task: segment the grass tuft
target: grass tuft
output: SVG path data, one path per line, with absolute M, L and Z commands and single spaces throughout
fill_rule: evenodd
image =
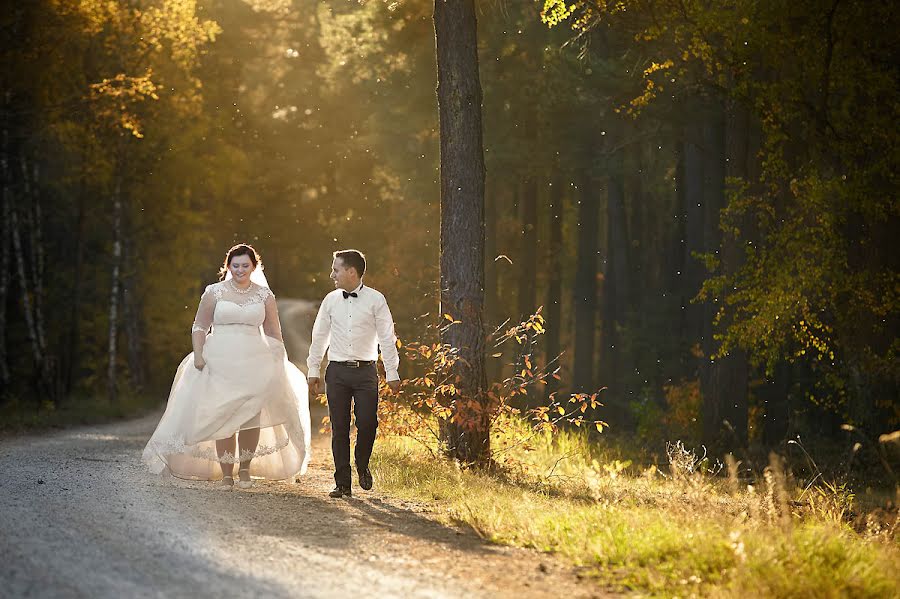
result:
M 445 523 L 469 528 L 490 542 L 525 547 L 558 554 L 594 575 L 601 583 L 654 595 L 690 595 L 788 597 L 880 597 L 900 595 L 900 551 L 897 544 L 895 514 L 890 536 L 855 533 L 846 520 L 852 496 L 838 486 L 822 486 L 806 491 L 805 501 L 796 501 L 804 489 L 792 489 L 775 456 L 757 485 L 742 485 L 733 478 L 711 476 L 684 452 L 678 454 L 682 461 L 667 467 L 668 473 L 654 466 L 640 470 L 579 432 L 566 431 L 532 440 L 531 451 L 507 455 L 500 475 L 464 469 L 449 461 L 436 459 L 407 439 L 389 436 L 378 441 L 374 458 L 380 487 L 394 495 L 428 504 L 436 517 Z

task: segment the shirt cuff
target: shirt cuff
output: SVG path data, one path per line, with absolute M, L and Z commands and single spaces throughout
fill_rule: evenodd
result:
M 397 381 L 401 379 L 400 378 L 397 368 L 392 370 L 386 370 L 386 376 L 385 378 L 387 382 Z
M 320 378 L 320 372 L 319 368 L 315 368 L 308 367 L 308 371 L 307 378 Z

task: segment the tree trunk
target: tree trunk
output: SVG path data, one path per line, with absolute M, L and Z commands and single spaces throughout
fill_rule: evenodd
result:
M 499 271 L 500 265 L 496 260 L 498 253 L 498 204 L 500 200 L 498 187 L 495 183 L 491 188 L 491 192 L 485 199 L 485 285 L 484 292 L 485 296 L 484 321 L 487 328 L 492 332 L 505 318 L 500 308 L 499 293 Z M 498 381 L 502 378 L 503 364 L 502 357 L 492 358 L 486 361 L 486 376 L 488 381 Z
M 701 253 L 705 250 L 704 241 L 704 178 L 702 145 L 702 128 L 695 123 L 689 122 L 685 127 L 685 138 L 683 146 L 684 202 L 683 212 L 684 224 L 684 248 L 681 293 L 682 304 L 685 315 L 685 328 L 683 338 L 692 346 L 699 341 L 702 331 L 702 309 L 690 302 L 698 292 L 705 275 L 703 265 L 694 257 L 694 253 Z
M 2 149 L 0 155 L 0 176 L 2 176 L 2 210 L 2 223 L 0 223 L 0 259 L 3 265 L 10 265 L 9 226 L 10 219 L 9 200 L 9 156 L 8 131 L 4 124 Z M 6 338 L 7 312 L 7 301 L 9 289 L 9 266 L 0 269 L 0 384 L 5 388 L 10 384 L 10 375 L 8 362 Z
M 714 298 L 703 303 L 701 375 L 703 439 L 707 446 L 722 449 L 746 447 L 747 433 L 746 421 L 747 373 L 746 361 L 737 355 L 714 360 L 712 356 L 718 351 L 718 345 L 713 337 L 715 315 L 724 298 Z M 726 271 L 736 266 L 734 256 L 725 256 L 722 234 L 719 226 L 721 210 L 725 207 L 725 189 L 727 157 L 725 112 L 720 102 L 713 102 L 705 112 L 708 116 L 703 128 L 704 164 L 704 247 L 706 252 L 719 251 L 720 267 Z
M 461 412 L 462 403 L 472 400 L 485 407 L 485 367 L 483 314 L 484 258 L 484 182 L 485 176 L 481 118 L 482 95 L 478 69 L 476 12 L 474 0 L 435 0 L 434 13 L 438 78 L 437 92 L 440 122 L 441 175 L 441 312 L 461 322 L 442 328 L 441 341 L 457 349 L 461 359 L 453 365 L 460 396 L 454 407 L 454 420 L 446 422 L 442 430 L 450 457 L 469 463 L 485 463 L 490 459 L 489 414 L 483 409 L 473 414 Z
M 485 300 L 484 319 L 487 326 L 493 326 L 502 321 L 499 312 L 499 303 L 497 290 L 499 281 L 497 264 L 495 260 L 498 254 L 498 214 L 497 205 L 499 201 L 496 184 L 491 187 L 492 192 L 485 199 Z
M 775 371 L 772 376 L 767 378 L 765 384 L 760 389 L 758 393 L 763 403 L 764 418 L 763 423 L 763 442 L 768 447 L 775 447 L 785 440 L 790 429 L 790 392 L 793 381 L 793 373 L 790 364 L 782 362 L 775 366 Z
M 623 383 L 621 358 L 623 349 L 619 339 L 619 330 L 624 323 L 628 292 L 628 281 L 627 244 L 628 236 L 625 207 L 624 186 L 624 161 L 623 151 L 616 151 L 609 163 L 606 228 L 607 232 L 607 256 L 603 284 L 603 304 L 602 335 L 603 343 L 600 355 L 602 362 L 603 384 L 611 388 L 610 399 L 619 421 L 626 415 L 627 407 Z
M 686 341 L 686 333 L 688 329 L 686 308 L 687 300 L 686 293 L 685 276 L 687 249 L 686 238 L 687 234 L 686 219 L 686 212 L 687 200 L 685 189 L 687 187 L 685 163 L 686 144 L 683 139 L 676 142 L 675 195 L 674 220 L 674 226 L 669 239 L 669 251 L 664 257 L 663 284 L 665 289 L 678 299 L 678 314 L 673 319 L 673 325 L 671 329 L 678 342 L 683 345 Z
M 595 328 L 597 305 L 597 268 L 599 213 L 600 203 L 589 173 L 584 173 L 581 180 L 578 222 L 578 249 L 574 291 L 574 346 L 573 387 L 576 392 L 592 393 L 596 390 L 594 374 Z
M 27 159 L 22 155 L 21 168 L 25 203 L 27 207 L 26 216 L 20 223 L 27 228 L 28 255 L 31 268 L 31 277 L 28 281 L 27 271 L 24 267 L 24 256 L 22 256 L 22 274 L 25 278 L 22 283 L 27 294 L 30 287 L 34 333 L 41 358 L 37 364 L 37 385 L 40 393 L 44 399 L 55 403 L 58 399 L 59 390 L 56 361 L 47 350 L 44 321 L 43 300 L 44 256 L 42 229 L 42 214 L 40 206 L 38 178 L 39 169 L 35 163 L 30 168 Z M 17 238 L 24 244 L 23 233 L 19 232 Z M 24 247 L 19 249 L 24 254 Z
M 31 281 L 28 276 L 25 261 L 25 252 L 22 241 L 21 222 L 15 202 L 8 205 L 9 213 L 9 225 L 11 232 L 11 238 L 14 254 L 15 265 L 18 276 L 21 295 L 21 301 L 36 370 L 38 385 L 40 386 L 44 369 L 44 349 L 41 343 L 41 338 L 38 333 L 35 321 L 35 315 L 30 286 Z M 23 174 L 25 174 L 25 195 L 29 194 L 30 189 L 27 185 L 27 170 L 23 163 Z
M 19 282 L 24 316 L 36 369 L 37 377 L 40 382 L 44 367 L 44 354 L 36 330 L 31 294 L 29 292 L 29 280 L 26 272 L 23 247 L 21 237 L 19 218 L 15 205 L 10 205 L 9 210 L 9 218 L 14 256 Z
M 29 213 L 28 224 L 30 257 L 32 280 L 31 285 L 34 302 L 35 329 L 40 347 L 46 349 L 43 312 L 43 289 L 44 255 L 42 233 L 41 234 L 42 220 L 38 187 L 38 166 L 33 164 L 30 174 L 27 162 L 23 157 L 21 164 L 25 192 L 25 196 L 29 201 Z
M 624 178 L 628 219 L 628 231 L 627 262 L 630 269 L 624 274 L 628 285 L 628 300 L 630 304 L 625 306 L 626 311 L 632 306 L 642 306 L 644 296 L 653 284 L 651 277 L 651 271 L 647 263 L 650 221 L 645 216 L 646 206 L 643 179 L 645 175 L 642 152 L 642 144 L 637 141 L 625 140 L 627 143 Z M 629 127 L 627 133 L 637 136 L 639 131 L 634 127 Z
M 6 337 L 7 319 L 7 304 L 10 278 L 7 268 L 2 268 L 0 274 L 0 387 L 5 388 L 10 384 L 10 374 L 8 361 Z M 3 264 L 10 264 L 10 259 L 8 229 L 9 215 L 6 193 L 6 185 L 4 185 L 2 204 L 2 225 L 0 225 L 0 258 Z
M 67 303 L 69 307 L 67 341 L 63 352 L 62 379 L 63 388 L 66 395 L 70 394 L 74 386 L 75 371 L 78 363 L 80 340 L 80 318 L 81 301 L 83 289 L 84 263 L 85 205 L 86 191 L 82 182 L 78 195 L 74 231 L 75 239 L 72 254 L 72 288 L 71 301 Z
M 121 178 L 117 173 L 113 193 L 113 242 L 109 313 L 108 346 L 107 396 L 110 402 L 117 401 L 117 349 L 120 283 L 120 276 L 122 249 L 122 217 Z
M 532 177 L 527 177 L 522 184 L 522 190 L 520 195 L 521 235 L 522 250 L 520 254 L 520 262 L 517 269 L 519 277 L 518 286 L 518 314 L 520 321 L 526 319 L 534 313 L 536 309 L 537 236 L 537 211 L 538 197 L 536 180 Z
M 719 394 L 718 403 L 724 407 L 736 447 L 747 447 L 749 440 L 749 362 L 746 352 L 736 348 L 728 355 L 715 362 L 711 367 L 717 371 L 718 386 L 715 391 Z M 726 123 L 726 140 L 725 144 L 727 155 L 726 176 L 749 180 L 751 158 L 749 148 L 749 111 L 742 106 L 732 105 L 728 111 Z M 722 236 L 721 251 L 721 267 L 724 275 L 733 276 L 740 268 L 744 261 L 743 245 L 731 234 Z M 719 322 L 719 328 L 728 327 L 730 321 Z M 741 223 L 741 229 L 746 230 L 745 223 Z M 719 306 L 726 298 L 719 298 Z M 723 209 L 727 204 L 727 198 L 723 203 Z
M 130 235 L 125 237 L 123 245 L 123 263 L 126 269 L 122 278 L 123 288 L 123 313 L 125 334 L 127 341 L 127 357 L 130 388 L 136 392 L 142 391 L 146 380 L 145 365 L 143 347 L 143 338 L 140 295 L 137 291 L 139 287 L 137 283 L 139 279 L 134 266 L 134 241 Z M 129 227 L 130 232 L 135 230 Z
M 557 178 L 553 182 L 550 191 L 550 205 L 549 242 L 547 261 L 548 283 L 546 301 L 545 299 L 546 358 L 548 364 L 560 355 L 561 347 L 561 325 L 562 273 L 563 266 L 562 259 L 563 247 L 562 234 L 564 193 L 561 179 Z M 559 389 L 558 381 L 554 378 L 550 378 L 546 387 L 548 396 Z M 558 361 L 550 368 L 555 369 L 560 365 Z
M 522 249 L 517 267 L 518 277 L 518 321 L 523 322 L 536 312 L 537 304 L 536 293 L 537 253 L 538 238 L 537 221 L 537 210 L 538 196 L 537 183 L 534 177 L 529 176 L 522 182 L 520 197 L 520 216 Z M 518 353 L 515 362 L 515 372 L 521 372 L 525 367 L 525 355 L 533 355 L 535 349 L 532 343 L 526 343 L 516 346 Z M 535 389 L 529 387 L 527 393 L 527 398 L 533 398 Z

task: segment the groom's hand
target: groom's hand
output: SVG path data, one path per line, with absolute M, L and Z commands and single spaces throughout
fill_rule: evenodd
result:
M 308 384 L 309 392 L 310 396 L 314 398 L 319 395 L 320 383 L 320 379 L 317 377 L 309 377 L 308 380 Z
M 400 380 L 395 380 L 391 381 L 387 381 L 387 384 L 392 394 L 396 394 L 399 392 L 400 386 Z

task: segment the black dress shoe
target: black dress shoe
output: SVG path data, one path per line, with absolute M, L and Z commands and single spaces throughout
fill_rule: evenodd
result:
M 372 489 L 373 483 L 373 478 L 370 470 L 367 468 L 363 471 L 358 471 L 359 483 L 361 488 L 368 491 Z
M 347 486 L 337 485 L 330 493 L 329 491 L 329 496 L 333 498 L 339 498 L 343 496 L 351 497 L 352 495 L 351 487 Z

